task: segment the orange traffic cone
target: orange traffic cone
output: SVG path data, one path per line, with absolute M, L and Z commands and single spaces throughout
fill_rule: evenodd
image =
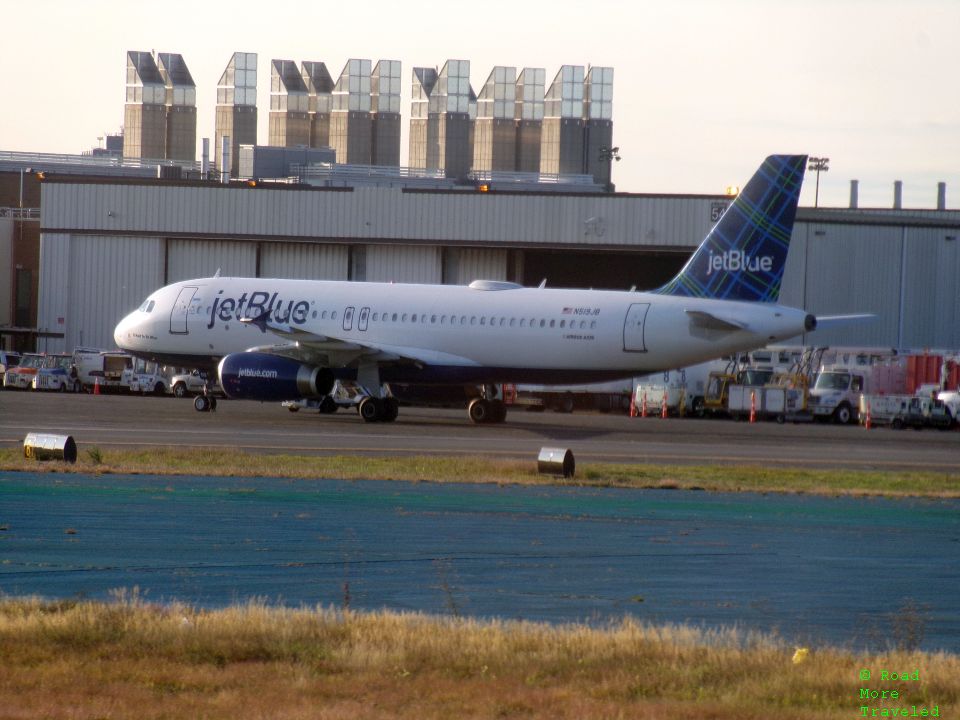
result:
M 629 417 L 633 418 L 637 416 L 637 412 L 635 400 L 635 397 L 631 396 L 629 411 Z
M 755 391 L 751 391 L 750 402 L 750 408 L 749 423 L 756 423 L 756 400 Z
M 871 409 L 869 401 L 867 401 L 866 406 L 866 412 L 865 416 L 864 425 L 865 429 L 870 430 L 872 427 Z
M 666 394 L 662 395 L 661 410 L 661 418 L 666 419 L 668 416 L 667 403 Z
M 100 395 L 101 393 L 100 382 L 99 377 L 95 377 L 95 382 L 93 394 L 96 395 Z
M 645 390 L 642 397 L 641 413 L 641 417 L 646 418 L 648 415 L 647 398 L 647 394 Z

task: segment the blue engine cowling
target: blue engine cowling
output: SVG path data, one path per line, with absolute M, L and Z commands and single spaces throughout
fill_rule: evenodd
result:
M 227 397 L 235 399 L 248 399 L 264 401 L 280 401 L 304 398 L 320 398 L 329 394 L 334 384 L 333 374 L 328 368 L 306 365 L 287 357 L 258 352 L 244 352 L 227 355 L 223 358 L 218 367 L 221 388 Z

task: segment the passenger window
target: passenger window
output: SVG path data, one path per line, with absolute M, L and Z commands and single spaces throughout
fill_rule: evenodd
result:
M 397 322 L 398 318 L 398 314 L 397 313 L 393 313 L 392 316 L 392 322 Z
M 426 314 L 422 314 L 421 317 L 421 324 L 423 324 L 427 322 L 427 316 Z
M 402 322 L 406 322 L 408 317 L 409 316 L 405 313 L 403 313 L 401 317 Z
M 590 327 L 591 329 L 595 329 L 597 324 L 596 321 L 592 321 L 590 325 Z
M 460 324 L 463 325 L 467 324 L 466 323 L 466 316 L 461 316 L 460 320 Z
M 374 312 L 372 316 L 372 320 L 373 322 L 377 322 L 378 320 L 378 313 Z
M 417 314 L 413 314 L 411 318 L 411 322 L 416 323 L 417 321 Z
M 434 324 L 437 322 L 437 316 L 435 315 L 431 315 L 431 323 Z
M 541 328 L 545 327 L 546 321 L 543 319 L 541 319 L 539 324 Z
M 317 318 L 317 312 L 315 309 L 312 313 L 312 318 L 315 319 Z
M 586 321 L 582 320 L 581 320 L 579 324 L 579 328 L 582 329 L 584 329 L 586 325 Z
M 561 320 L 560 324 L 560 328 L 562 329 L 565 328 L 565 320 Z
M 480 325 L 483 326 L 486 324 L 486 320 L 485 317 L 481 316 L 480 319 Z
M 526 320 L 522 318 L 520 321 L 520 326 L 521 328 L 525 327 L 526 323 Z
M 550 328 L 554 328 L 555 326 L 555 320 L 551 319 L 549 324 Z
M 472 316 L 470 320 L 470 324 L 475 326 L 477 318 L 474 316 Z
M 327 311 L 322 311 L 321 315 L 321 319 L 324 320 L 327 318 Z
M 337 318 L 337 311 L 332 311 L 331 315 L 331 319 L 334 320 L 338 319 Z
M 441 317 L 441 323 L 442 325 L 446 323 L 446 317 L 447 316 L 443 315 Z
M 516 326 L 515 325 L 515 318 L 511 318 L 509 322 L 509 326 L 512 327 Z

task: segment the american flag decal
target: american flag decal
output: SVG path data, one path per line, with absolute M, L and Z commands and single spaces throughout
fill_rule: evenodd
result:
M 569 307 L 566 307 L 562 309 L 562 314 L 572 314 L 573 309 Z

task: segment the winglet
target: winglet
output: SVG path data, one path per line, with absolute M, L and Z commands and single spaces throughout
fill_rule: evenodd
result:
M 775 302 L 778 298 L 807 158 L 803 155 L 774 155 L 767 158 L 707 236 L 698 249 L 675 278 L 654 292 L 667 295 L 762 302 Z

